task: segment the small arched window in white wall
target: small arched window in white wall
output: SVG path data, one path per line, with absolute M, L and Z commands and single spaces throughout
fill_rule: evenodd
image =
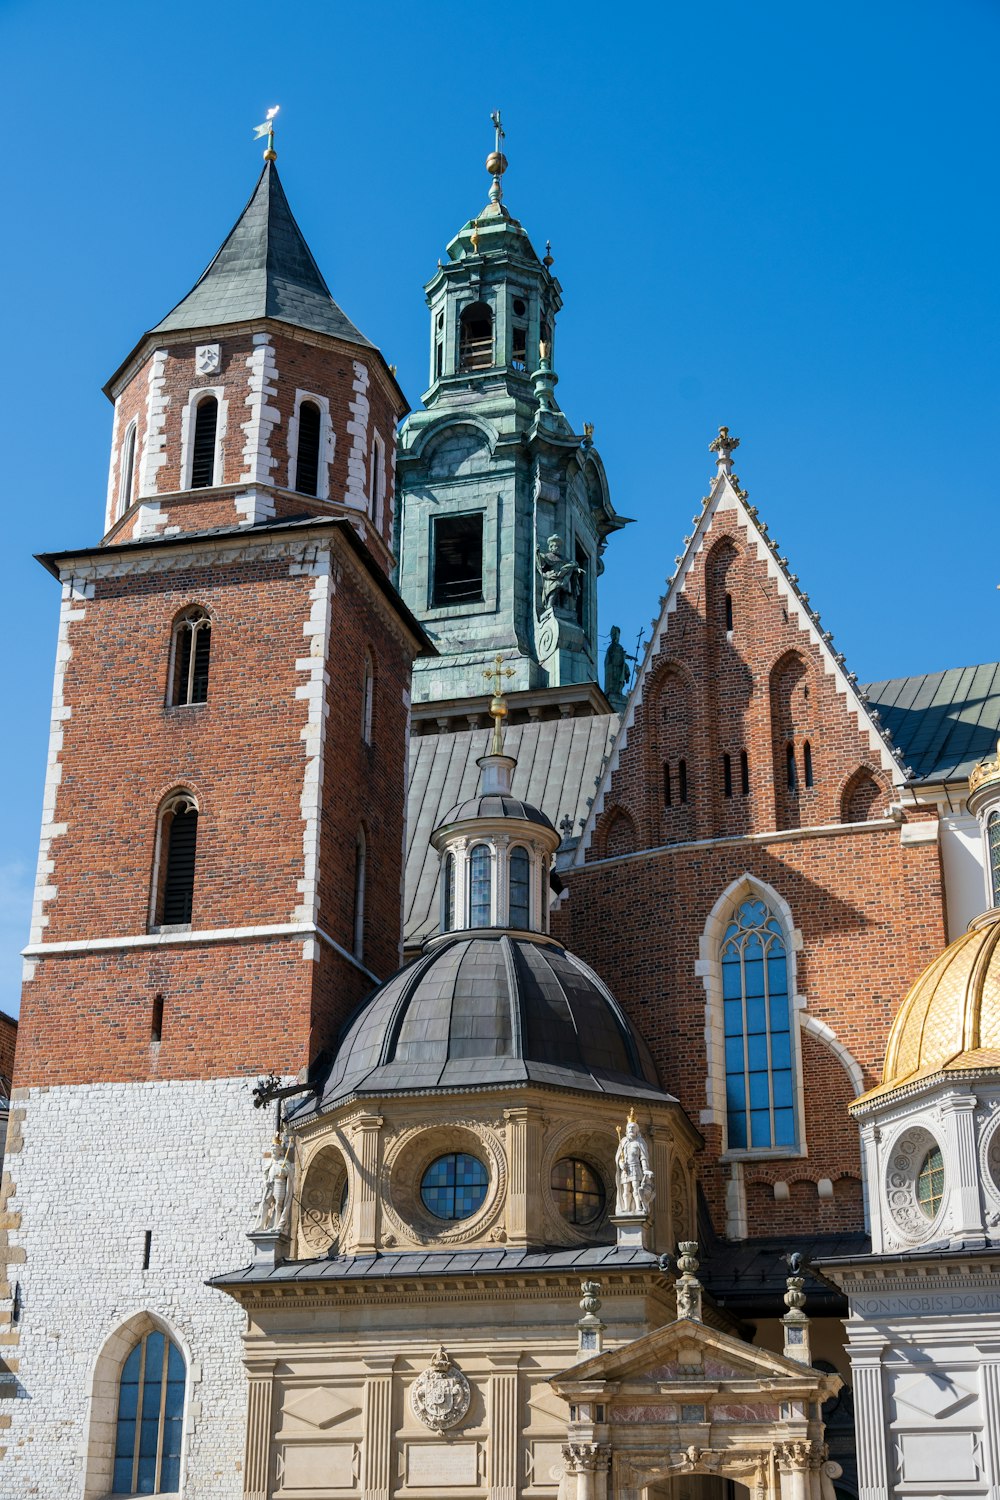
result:
M 366 869 L 366 839 L 363 828 L 357 833 L 356 848 L 353 917 L 353 952 L 356 959 L 363 960 L 364 952 L 365 904 Z
M 370 654 L 366 651 L 364 661 L 362 717 L 362 737 L 366 744 L 372 744 L 373 722 L 374 690 L 375 679 L 374 668 Z
M 123 516 L 131 504 L 134 484 L 137 423 L 134 418 L 127 428 L 122 446 L 117 517 Z

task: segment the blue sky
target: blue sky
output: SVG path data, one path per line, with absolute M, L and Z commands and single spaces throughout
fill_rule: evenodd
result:
M 0 838 L 0 1007 L 14 1010 L 36 853 L 56 629 L 57 587 L 30 554 L 95 540 L 103 517 L 111 410 L 100 387 L 131 347 L 195 281 L 249 196 L 261 162 L 250 128 L 280 102 L 279 168 L 295 212 L 339 302 L 394 363 L 413 405 L 426 383 L 427 333 L 422 288 L 451 234 L 486 202 L 490 110 L 501 105 L 508 131 L 506 201 L 539 246 L 550 237 L 565 298 L 559 333 L 559 399 L 577 425 L 593 420 L 618 510 L 639 521 L 610 544 L 601 596 L 602 634 L 616 621 L 628 640 L 650 619 L 712 468 L 706 446 L 722 421 L 740 435 L 739 475 L 861 680 L 996 658 L 1000 571 L 990 479 L 998 435 L 996 114 L 997 0 L 842 3 L 591 4 L 401 5 L 95 4 L 0 2 L 5 128 L 5 356 L 0 428 L 6 485 L 7 727 L 0 744 L 9 793 Z

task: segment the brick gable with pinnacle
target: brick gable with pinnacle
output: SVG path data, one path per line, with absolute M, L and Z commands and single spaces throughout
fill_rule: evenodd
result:
M 861 1228 L 860 1150 L 846 1104 L 877 1079 L 890 1022 L 910 983 L 947 940 L 936 822 L 921 811 L 888 813 L 901 775 L 892 751 L 762 528 L 733 475 L 721 471 L 674 577 L 594 805 L 554 924 L 562 938 L 608 981 L 651 1046 L 665 1086 L 675 1092 L 707 1138 L 699 1169 L 717 1228 L 725 1226 L 730 1163 L 723 1161 L 725 1110 L 719 1095 L 721 1018 L 713 1019 L 712 979 L 720 934 L 738 900 L 772 891 L 785 912 L 795 953 L 800 1040 L 800 1115 L 807 1154 L 747 1158 L 737 1169 L 751 1234 L 796 1230 L 807 1215 L 827 1229 Z M 789 785 L 789 746 L 794 757 L 794 785 Z

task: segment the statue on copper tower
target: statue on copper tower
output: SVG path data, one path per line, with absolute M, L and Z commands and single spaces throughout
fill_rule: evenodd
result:
M 541 611 L 554 607 L 569 609 L 574 608 L 582 586 L 583 570 L 578 564 L 565 558 L 562 553 L 562 539 L 557 533 L 547 539 L 547 550 L 536 549 L 536 566 L 541 579 Z
M 624 1134 L 620 1130 L 615 1160 L 616 1172 L 616 1215 L 646 1215 L 655 1197 L 654 1177 L 648 1145 L 637 1125 L 634 1109 L 630 1111 Z
M 287 1134 L 276 1134 L 272 1144 L 264 1147 L 262 1153 L 262 1165 L 263 1181 L 256 1226 L 256 1231 L 283 1234 L 288 1228 L 292 1200 L 293 1144 Z
M 606 652 L 604 664 L 604 692 L 614 707 L 623 699 L 625 685 L 629 674 L 628 659 L 624 650 L 620 643 L 620 626 L 612 625 L 610 635 L 610 642 Z

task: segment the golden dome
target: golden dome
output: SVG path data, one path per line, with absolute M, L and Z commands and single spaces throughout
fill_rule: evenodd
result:
M 855 1101 L 856 1105 L 942 1071 L 1000 1069 L 1000 909 L 994 909 L 973 921 L 968 932 L 948 946 L 923 972 L 910 989 L 897 1014 L 889 1036 L 881 1084 Z

